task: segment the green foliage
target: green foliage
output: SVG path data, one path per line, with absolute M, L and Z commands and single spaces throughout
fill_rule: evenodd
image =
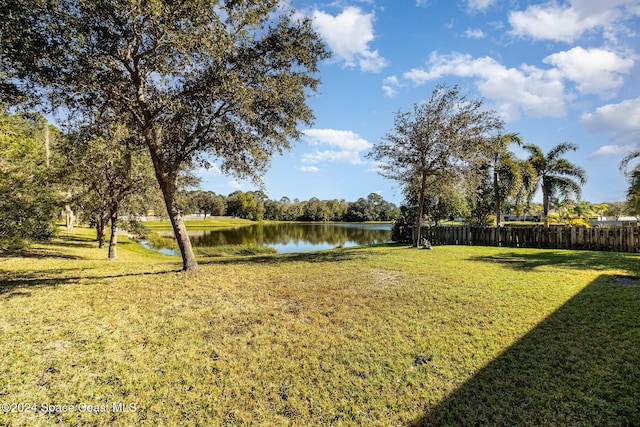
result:
M 191 204 L 192 211 L 195 210 L 199 213 L 204 214 L 205 219 L 207 215 L 216 216 L 221 216 L 225 215 L 227 208 L 227 203 L 226 198 L 211 191 L 194 191 L 196 192 L 191 192 L 186 196 L 187 202 Z
M 268 199 L 266 195 L 260 191 L 251 191 L 245 192 L 238 190 L 225 197 L 209 191 L 202 191 L 180 192 L 180 207 L 185 214 L 208 214 L 218 216 L 224 215 L 252 220 L 299 221 L 324 222 L 331 221 L 361 222 L 392 221 L 400 214 L 395 204 L 387 201 L 381 196 L 375 193 L 370 193 L 366 198 L 360 198 L 354 202 L 336 199 L 326 200 L 321 200 L 315 197 L 304 201 L 294 200 L 293 202 L 287 197 L 277 200 Z
M 392 241 L 402 243 L 411 243 L 413 238 L 412 230 L 415 225 L 415 220 L 417 209 L 408 207 L 405 205 L 401 205 L 399 215 L 396 219 L 392 228 L 391 239 Z
M 151 235 L 151 230 L 142 222 L 134 219 L 130 219 L 124 223 L 124 225 L 127 231 L 134 236 L 139 239 L 144 239 Z
M 619 164 L 620 170 L 624 171 L 628 181 L 628 187 L 626 197 L 626 203 L 625 210 L 636 215 L 640 214 L 640 165 L 636 164 L 630 171 L 626 170 L 629 164 L 640 157 L 640 149 L 636 148 L 636 149 L 628 153 Z
M 44 137 L 44 128 L 48 127 L 50 139 L 55 144 L 58 139 L 58 132 L 41 116 L 33 114 L 2 114 L 0 118 L 0 195 L 0 248 L 10 248 L 21 247 L 30 240 L 41 240 L 50 238 L 57 232 L 53 222 L 59 211 L 60 205 L 59 194 L 55 188 L 51 170 L 47 165 L 48 160 Z
M 210 257 L 231 256 L 244 256 L 259 255 L 276 254 L 278 251 L 273 247 L 257 245 L 221 245 L 223 246 L 207 247 L 199 247 L 195 248 L 196 254 L 202 256 Z
M 84 122 L 68 133 L 58 148 L 59 156 L 65 160 L 59 171 L 61 178 L 72 197 L 72 204 L 83 219 L 96 227 L 98 239 L 101 248 L 105 242 L 105 227 L 110 222 L 112 231 L 118 228 L 118 220 L 120 215 L 131 212 L 132 203 L 142 204 L 157 192 L 152 164 L 146 152 L 130 129 L 105 113 Z M 109 258 L 115 257 L 117 240 L 112 236 L 109 247 Z
M 374 146 L 369 157 L 381 163 L 380 168 L 380 175 L 399 182 L 402 186 L 406 195 L 416 200 L 417 212 L 415 220 L 413 245 L 417 245 L 418 234 L 423 218 L 425 197 L 429 195 L 437 197 L 453 188 L 466 188 L 472 191 L 477 187 L 477 168 L 486 162 L 497 150 L 495 138 L 491 138 L 492 134 L 501 130 L 502 123 L 493 111 L 486 111 L 481 100 L 469 98 L 461 93 L 459 86 L 450 87 L 443 84 L 438 85 L 427 102 L 415 104 L 412 112 L 397 112 L 394 121 L 394 129 L 385 136 L 382 141 Z
M 0 53 L 13 69 L 26 72 L 22 82 L 35 81 L 57 102 L 76 110 L 108 112 L 116 117 L 144 142 L 149 152 L 183 258 L 184 269 L 197 269 L 197 264 L 182 221 L 177 199 L 179 173 L 196 165 L 207 165 L 212 157 L 218 161 L 221 170 L 243 178 L 259 180 L 266 170 L 273 154 L 289 149 L 291 140 L 299 139 L 301 132 L 298 127 L 312 125 L 313 114 L 305 100 L 318 86 L 318 63 L 329 55 L 309 19 L 300 19 L 272 0 L 234 1 L 191 0 L 176 2 L 151 2 L 62 0 L 38 1 L 28 7 L 20 0 L 11 0 L 15 7 L 10 17 L 11 23 L 33 23 L 33 26 L 0 26 Z M 15 49 L 20 36 L 27 42 L 23 52 Z
M 264 200 L 261 193 L 249 191 L 245 193 L 239 190 L 228 196 L 226 201 L 227 207 L 227 215 L 252 220 L 262 220 L 264 216 Z
M 489 170 L 489 164 L 485 164 L 481 170 L 483 171 L 483 181 L 477 189 L 475 193 L 472 193 L 472 197 L 469 197 L 468 203 L 470 207 L 470 212 L 465 221 L 471 225 L 484 226 L 490 226 L 495 225 L 495 207 L 496 199 L 495 186 Z
M 553 147 L 546 155 L 538 146 L 531 144 L 524 145 L 523 148 L 529 152 L 530 156 L 528 160 L 533 166 L 536 172 L 537 180 L 536 187 L 540 185 L 543 195 L 543 213 L 546 217 L 549 212 L 550 199 L 555 196 L 560 195 L 566 198 L 573 194 L 580 197 L 581 193 L 581 186 L 585 184 L 587 178 L 584 169 L 566 159 L 561 156 L 570 151 L 575 151 L 578 147 L 574 144 L 566 142 Z
M 494 215 L 497 220 L 496 224 L 500 224 L 504 206 L 509 204 L 518 205 L 530 200 L 531 195 L 535 192 L 537 180 L 537 172 L 532 162 L 518 159 L 515 154 L 508 150 L 508 146 L 514 142 L 522 147 L 522 139 L 516 134 L 507 134 L 499 137 L 504 141 L 504 148 L 494 156 L 493 171 L 493 195 L 495 202 L 495 206 Z

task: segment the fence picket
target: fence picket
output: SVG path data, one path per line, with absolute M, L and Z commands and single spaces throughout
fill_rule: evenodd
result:
M 628 226 L 620 227 L 595 228 L 554 226 L 550 227 L 539 226 L 525 227 L 483 227 L 461 226 L 437 226 L 424 228 L 422 236 L 433 244 L 440 245 L 467 245 L 517 247 L 596 250 L 605 251 L 632 252 L 640 252 L 640 228 Z

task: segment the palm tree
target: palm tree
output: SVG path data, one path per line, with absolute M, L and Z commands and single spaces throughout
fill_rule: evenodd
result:
M 631 172 L 624 172 L 627 176 L 629 184 L 629 187 L 627 191 L 627 205 L 631 211 L 635 214 L 640 213 L 640 165 L 636 165 Z
M 619 167 L 621 171 L 625 172 L 625 174 L 629 175 L 630 173 L 626 171 L 627 167 L 631 161 L 635 159 L 640 157 L 640 146 L 635 149 L 635 150 L 628 153 L 626 155 L 622 160 L 620 163 Z M 638 167 L 637 165 L 636 168 Z
M 559 193 L 568 198 L 570 194 L 574 194 L 579 198 L 581 194 L 581 188 L 586 182 L 586 173 L 584 169 L 572 163 L 561 156 L 569 151 L 574 151 L 578 148 L 575 144 L 564 142 L 554 147 L 545 155 L 543 151 L 537 145 L 531 144 L 524 145 L 523 148 L 529 152 L 530 156 L 528 160 L 537 172 L 537 180 L 535 188 L 540 184 L 543 196 L 543 214 L 546 219 L 549 213 L 549 202 L 551 197 Z
M 505 152 L 498 158 L 498 164 L 496 168 L 499 179 L 499 183 L 494 187 L 494 191 L 496 199 L 496 214 L 498 218 L 497 226 L 500 226 L 500 206 L 506 201 L 511 200 L 515 206 L 524 202 L 535 189 L 537 183 L 536 178 L 536 172 L 532 165 L 527 161 L 518 159 L 512 152 Z
M 629 184 L 627 191 L 627 205 L 635 215 L 640 212 L 640 165 L 636 165 L 631 171 L 626 171 L 627 167 L 631 161 L 639 157 L 640 157 L 640 147 L 629 153 L 624 157 L 619 166 L 620 170 L 624 172 L 627 177 Z
M 511 133 L 504 135 L 498 137 L 501 138 L 503 152 L 495 154 L 493 170 L 496 223 L 499 228 L 501 221 L 501 206 L 503 202 L 510 198 L 515 198 L 516 205 L 529 195 L 528 194 L 534 190 L 533 186 L 536 184 L 535 177 L 536 172 L 529 162 L 520 160 L 511 152 L 506 149 L 512 142 L 522 146 L 522 141 L 518 134 Z

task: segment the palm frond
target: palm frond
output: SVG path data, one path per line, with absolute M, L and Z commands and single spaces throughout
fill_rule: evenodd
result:
M 556 159 L 561 155 L 569 151 L 576 151 L 578 148 L 578 146 L 572 143 L 567 142 L 563 142 L 554 147 L 547 153 L 546 158 L 549 163 Z
M 626 170 L 630 162 L 635 159 L 640 157 L 640 147 L 637 147 L 635 150 L 628 153 L 625 156 L 621 161 L 619 165 L 619 169 L 626 174 L 628 174 Z

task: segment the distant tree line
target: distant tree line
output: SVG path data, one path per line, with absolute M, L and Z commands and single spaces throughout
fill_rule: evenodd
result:
M 330 221 L 345 222 L 394 221 L 401 213 L 396 205 L 383 199 L 379 194 L 371 193 L 365 198 L 360 198 L 353 202 L 349 202 L 342 199 L 321 200 L 315 197 L 304 201 L 283 197 L 278 200 L 270 200 L 263 191 L 236 191 L 226 196 L 217 194 L 212 191 L 181 191 L 178 198 L 182 214 L 199 214 L 206 218 L 208 216 L 229 216 L 252 220 L 299 221 L 326 222 Z

